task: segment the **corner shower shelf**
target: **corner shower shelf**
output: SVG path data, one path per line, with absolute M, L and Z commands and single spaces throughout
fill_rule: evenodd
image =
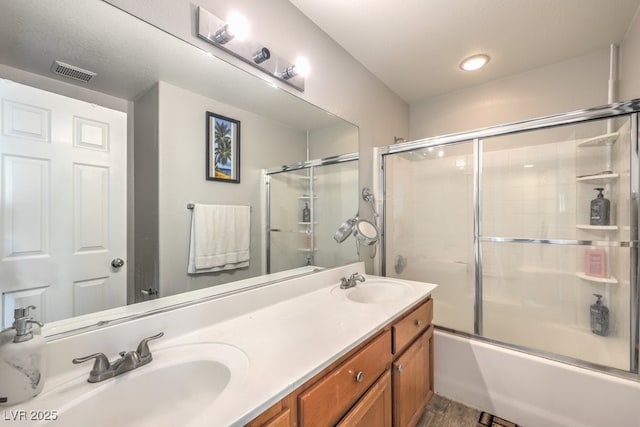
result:
M 315 249 L 307 248 L 299 248 L 296 250 L 303 252 L 314 252 L 318 250 L 314 248 Z
M 612 231 L 616 231 L 620 228 L 616 225 L 594 225 L 582 224 L 578 224 L 577 223 L 576 228 L 586 230 L 593 230 Z
M 577 144 L 578 147 L 594 147 L 603 146 L 607 144 L 611 144 L 615 143 L 619 135 L 618 131 L 617 132 L 609 133 L 586 139 L 582 141 Z
M 312 198 L 311 196 L 299 196 L 298 199 L 304 200 L 308 200 Z M 318 196 L 313 196 L 313 199 L 318 199 Z
M 313 223 L 309 222 L 298 222 L 298 225 L 310 225 Z M 313 222 L 314 225 L 316 225 L 319 223 L 317 222 Z
M 606 184 L 611 182 L 619 178 L 619 174 L 615 173 L 604 173 L 600 174 L 592 175 L 577 177 L 575 181 L 582 182 L 592 184 Z
M 581 279 L 588 281 L 599 283 L 612 284 L 619 284 L 618 280 L 614 277 L 598 277 L 590 276 L 580 272 L 575 272 L 576 276 Z

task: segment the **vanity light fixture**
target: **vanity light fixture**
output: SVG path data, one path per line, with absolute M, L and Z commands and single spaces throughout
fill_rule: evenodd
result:
M 297 73 L 295 69 L 295 65 L 290 65 L 292 66 L 287 67 L 279 76 L 283 79 L 287 80 L 297 75 Z
M 279 74 L 282 79 L 287 80 L 298 75 L 303 77 L 307 77 L 309 73 L 310 69 L 310 65 L 308 60 L 304 57 L 298 57 L 293 65 L 288 66 L 284 71 Z
M 479 54 L 468 57 L 461 62 L 460 67 L 463 71 L 474 71 L 479 69 L 485 66 L 489 62 L 490 58 L 487 54 Z
M 304 92 L 305 78 L 309 70 L 309 60 L 298 60 L 291 62 L 275 54 L 273 50 L 249 38 L 249 24 L 246 18 L 236 12 L 230 14 L 225 21 L 199 6 L 197 12 L 197 34 L 200 38 L 243 61 L 248 64 L 297 89 Z
M 254 63 L 259 64 L 269 59 L 271 55 L 269 49 L 265 47 L 264 47 L 252 53 L 252 59 Z
M 236 39 L 241 41 L 247 38 L 249 33 L 249 24 L 245 17 L 238 12 L 235 11 L 230 13 L 225 24 L 215 32 L 214 37 L 215 41 L 220 44 L 225 44 L 231 40 Z

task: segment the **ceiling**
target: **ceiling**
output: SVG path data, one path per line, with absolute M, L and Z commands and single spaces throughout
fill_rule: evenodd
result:
M 613 43 L 620 44 L 635 16 L 640 4 L 640 0 L 288 0 L 391 89 L 408 103 L 505 77 L 605 48 Z M 478 53 L 487 53 L 492 59 L 484 69 L 473 72 L 463 72 L 458 67 L 463 58 Z

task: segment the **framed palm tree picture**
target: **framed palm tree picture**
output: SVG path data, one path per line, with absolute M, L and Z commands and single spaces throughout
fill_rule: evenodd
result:
M 236 183 L 240 183 L 240 121 L 210 112 L 206 112 L 206 132 L 207 136 L 206 147 L 207 161 L 206 159 L 207 180 L 221 181 L 225 182 Z

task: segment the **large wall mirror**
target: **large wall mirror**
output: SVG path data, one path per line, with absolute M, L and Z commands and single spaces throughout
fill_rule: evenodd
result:
M 3 1 L 0 19 L 0 96 L 2 105 L 0 151 L 2 253 L 0 263 L 1 327 L 11 325 L 14 307 L 36 304 L 35 317 L 47 323 L 44 333 L 52 338 L 85 327 L 198 299 L 211 294 L 210 289 L 225 293 L 287 277 L 287 271 L 265 276 L 265 211 L 264 170 L 309 160 L 310 142 L 317 144 L 320 157 L 340 155 L 358 150 L 358 128 L 190 43 L 153 26 L 101 0 L 64 0 L 55 2 Z M 205 274 L 187 274 L 192 204 L 247 205 L 250 210 L 250 266 Z M 206 180 L 206 112 L 237 120 L 241 127 L 240 183 Z M 338 195 L 328 186 L 323 200 L 349 200 L 358 209 L 357 166 L 352 194 L 342 186 Z M 292 274 L 309 273 L 317 268 L 355 261 L 355 247 L 341 259 L 331 259 L 331 265 L 294 266 Z

